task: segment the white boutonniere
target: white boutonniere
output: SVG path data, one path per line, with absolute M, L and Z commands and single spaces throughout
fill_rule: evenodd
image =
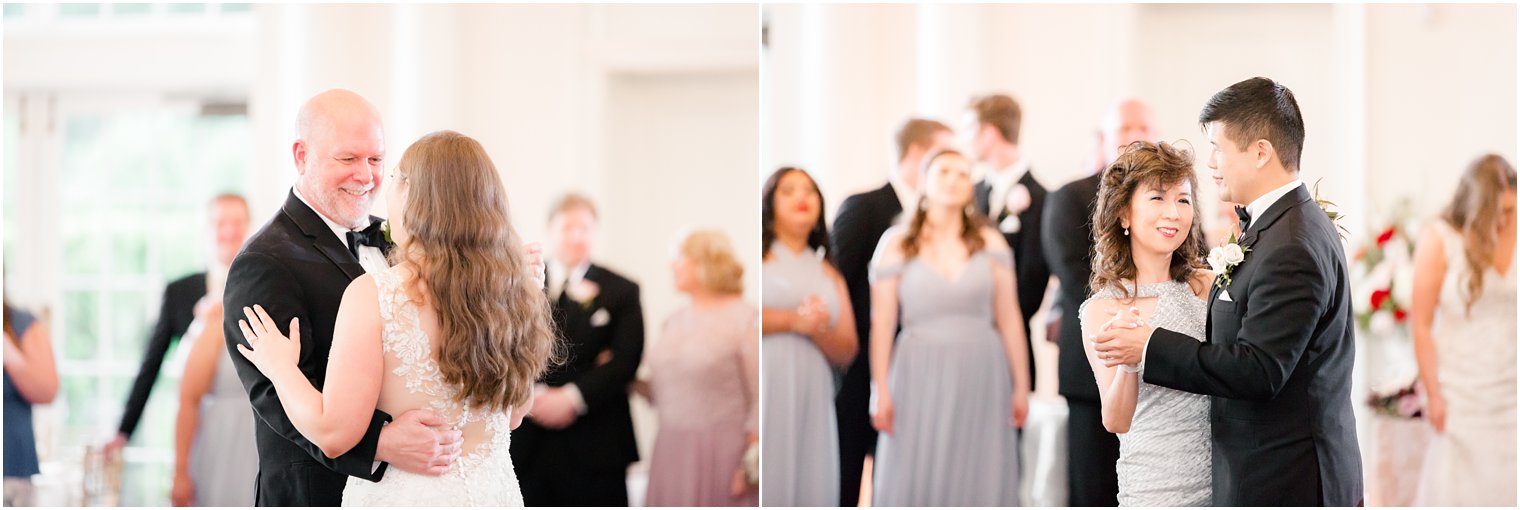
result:
M 1233 233 L 1225 245 L 1213 248 L 1207 257 L 1207 261 L 1213 271 L 1219 275 L 1215 283 L 1216 287 L 1222 288 L 1231 284 L 1232 271 L 1244 260 L 1245 254 L 1251 251 L 1251 247 L 1242 247 Z
M 1023 228 L 1018 217 L 1032 205 L 1032 198 L 1026 186 L 1019 184 L 1011 188 L 1007 194 L 1004 205 L 1006 216 L 998 225 L 999 230 L 1006 234 L 1018 233 Z
M 592 302 L 597 296 L 600 290 L 598 284 L 584 278 L 564 291 L 570 296 L 570 297 L 584 308 L 589 308 Z
M 384 239 L 387 244 L 395 244 L 392 238 L 391 228 L 388 219 L 382 221 L 381 227 Z

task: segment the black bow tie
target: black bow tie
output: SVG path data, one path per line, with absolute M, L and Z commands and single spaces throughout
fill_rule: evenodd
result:
M 1235 210 L 1240 222 L 1240 229 L 1242 233 L 1244 232 L 1250 223 L 1251 217 L 1247 208 L 1240 206 L 1236 206 Z
M 360 245 L 369 246 L 381 249 L 383 253 L 385 246 L 385 235 L 382 229 L 382 221 L 376 219 L 365 229 L 358 231 L 350 231 L 346 233 L 350 252 L 358 259 Z

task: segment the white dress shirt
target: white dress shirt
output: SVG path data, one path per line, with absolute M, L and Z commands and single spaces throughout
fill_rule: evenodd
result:
M 372 246 L 359 246 L 359 262 L 367 273 L 377 274 L 384 271 L 390 267 L 389 263 L 380 249 Z M 368 227 L 368 225 L 355 229 L 344 226 L 327 217 L 312 207 L 309 201 L 305 199 L 298 187 L 294 187 L 293 192 L 296 197 L 315 212 L 329 227 L 345 248 L 349 248 L 347 233 L 353 231 L 359 231 Z
M 987 175 L 986 180 L 990 186 L 988 217 L 994 222 L 998 220 L 1006 206 L 1008 196 L 1011 191 L 1029 170 L 1029 165 L 1025 159 L 1020 159 L 1008 167 L 1001 170 L 992 172 Z
M 1248 228 L 1270 208 L 1274 204 L 1285 195 L 1303 185 L 1302 181 L 1298 179 L 1294 179 L 1293 181 L 1281 187 L 1267 193 L 1248 204 L 1246 208 L 1251 220 L 1247 227 Z

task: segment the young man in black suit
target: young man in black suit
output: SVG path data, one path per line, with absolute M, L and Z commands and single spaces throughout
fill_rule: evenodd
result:
M 381 219 L 367 213 L 382 183 L 385 146 L 379 113 L 368 101 L 348 90 L 330 90 L 311 98 L 298 115 L 298 139 L 291 147 L 299 177 L 280 211 L 252 237 L 231 264 L 224 297 L 224 332 L 228 352 L 251 401 L 256 419 L 255 438 L 259 459 L 256 500 L 257 506 L 339 506 L 349 475 L 378 482 L 389 465 L 411 472 L 437 474 L 444 472 L 459 454 L 461 435 L 429 410 L 412 410 L 395 417 L 376 409 L 363 440 L 346 454 L 331 459 L 292 426 L 271 383 L 236 347 L 246 343 L 237 323 L 242 314 L 230 312 L 260 304 L 277 323 L 284 324 L 299 316 L 301 347 L 300 370 L 319 390 L 325 381 L 328 355 L 341 298 L 351 281 L 364 273 L 388 269 L 384 253 L 389 248 L 381 231 Z
M 210 227 L 214 242 L 214 260 L 208 271 L 198 272 L 170 282 L 165 288 L 157 321 L 147 341 L 147 349 L 128 397 L 117 433 L 105 448 L 108 456 L 119 453 L 136 429 L 165 358 L 172 345 L 183 335 L 196 316 L 196 307 L 208 293 L 208 276 L 225 283 L 226 272 L 247 236 L 250 220 L 250 213 L 246 200 L 240 195 L 228 193 L 214 197 L 208 205 L 210 216 Z M 221 289 L 214 289 L 219 296 Z
M 1068 493 L 1070 506 L 1118 506 L 1116 465 L 1119 455 L 1119 443 L 1116 435 L 1107 431 L 1102 423 L 1101 403 L 1093 372 L 1087 360 L 1080 328 L 1079 306 L 1089 297 L 1093 248 L 1092 222 L 1102 170 L 1114 161 L 1122 148 L 1136 141 L 1155 141 L 1153 114 L 1148 105 L 1136 99 L 1125 99 L 1114 105 L 1103 118 L 1098 141 L 1102 156 L 1096 173 L 1068 184 L 1049 194 L 1043 215 L 1043 231 L 1051 234 L 1043 238 L 1044 253 L 1052 272 L 1060 282 L 1057 304 L 1062 314 L 1059 326 L 1058 388 L 1068 405 Z
M 1017 283 L 1016 295 L 1022 314 L 1026 344 L 1032 349 L 1030 318 L 1040 309 L 1050 277 L 1041 242 L 1042 218 L 1047 191 L 1033 176 L 1019 146 L 1022 112 L 1018 103 L 1008 95 L 994 94 L 975 98 L 970 102 L 965 136 L 969 138 L 971 151 L 977 161 L 989 165 L 991 171 L 974 187 L 977 207 L 1003 235 L 1014 254 Z M 1028 358 L 1031 385 L 1037 381 L 1033 355 Z
M 1297 176 L 1306 129 L 1293 92 L 1272 80 L 1259 77 L 1233 84 L 1209 100 L 1198 118 L 1212 144 L 1208 164 L 1224 201 L 1249 204 L 1237 211 L 1245 227 L 1237 245 L 1250 250 L 1233 264 L 1212 255 L 1210 263 L 1219 274 L 1209 296 L 1206 343 L 1140 322 L 1134 327 L 1120 327 L 1096 334 L 1097 351 L 1107 365 L 1141 365 L 1145 382 L 1210 396 L 1213 445 L 1213 499 L 1216 506 L 1355 506 L 1363 503 L 1362 469 L 1350 394 L 1354 349 L 1350 283 L 1338 229 Z
M 874 450 L 877 436 L 869 415 L 870 387 L 869 347 L 870 317 L 870 287 L 868 279 L 868 266 L 881 236 L 904 210 L 918 206 L 917 185 L 923 157 L 936 150 L 954 145 L 953 132 L 939 121 L 915 118 L 907 120 L 896 132 L 895 141 L 897 161 L 887 184 L 875 190 L 848 197 L 840 206 L 830 233 L 831 250 L 849 292 L 860 348 L 854 362 L 848 367 L 836 397 L 836 408 L 839 437 L 841 476 L 841 506 L 852 507 L 858 503 L 864 459 Z
M 549 296 L 556 326 L 566 340 L 567 358 L 562 365 L 551 367 L 538 386 L 529 418 L 513 433 L 511 453 L 518 474 L 525 503 L 530 506 L 629 506 L 626 479 L 628 466 L 639 459 L 629 404 L 629 388 L 641 361 L 644 344 L 644 325 L 638 284 L 591 262 L 591 249 L 598 218 L 594 204 L 586 197 L 571 193 L 560 199 L 551 211 L 549 231 L 554 252 L 549 267 Z

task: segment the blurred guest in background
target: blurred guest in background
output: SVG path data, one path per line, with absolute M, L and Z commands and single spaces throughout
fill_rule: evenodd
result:
M 32 405 L 51 403 L 59 390 L 59 380 L 47 320 L 37 320 L 29 313 L 15 309 L 7 300 L 4 305 L 4 347 L 3 360 L 4 382 L 4 452 L 4 481 L 3 492 L 4 506 L 31 506 L 33 499 L 31 476 L 40 473 L 33 426 Z
M 1516 275 L 1516 170 L 1498 155 L 1487 155 L 1474 162 L 1462 177 L 1455 196 L 1442 216 L 1427 227 L 1416 245 L 1414 294 L 1411 306 L 1416 359 L 1428 399 L 1426 417 L 1437 433 L 1427 452 L 1417 504 L 1439 506 L 1516 506 Z
M 1128 98 L 1115 103 L 1103 117 L 1099 136 L 1102 159 L 1097 172 L 1062 187 L 1049 195 L 1043 217 L 1043 231 L 1053 233 L 1042 240 L 1043 252 L 1060 284 L 1057 306 L 1062 312 L 1059 329 L 1058 382 L 1059 392 L 1066 400 L 1069 412 L 1067 430 L 1069 504 L 1073 506 L 1116 506 L 1118 489 L 1116 467 L 1119 456 L 1119 439 L 1103 427 L 1100 398 L 1092 369 L 1088 362 L 1080 329 L 1079 307 L 1089 297 L 1094 240 L 1092 225 L 1102 170 L 1117 160 L 1120 149 L 1136 141 L 1154 142 L 1156 138 L 1153 115 L 1149 106 L 1138 99 Z
M 135 379 L 116 435 L 106 446 L 107 454 L 114 455 L 119 453 L 136 429 L 166 356 L 173 344 L 186 334 L 187 327 L 196 319 L 196 306 L 208 293 L 208 289 L 224 287 L 228 268 L 247 237 L 250 219 L 248 204 L 242 195 L 228 193 L 214 197 L 209 205 L 211 237 L 214 241 L 212 262 L 206 271 L 189 275 L 169 283 L 165 288 L 157 321 L 148 339 L 146 351 Z
M 175 467 L 170 499 L 175 506 L 202 506 L 233 507 L 254 505 L 256 484 L 250 482 L 257 479 L 259 467 L 254 433 L 254 418 L 248 397 L 227 353 L 222 328 L 222 288 L 212 288 L 197 307 L 197 318 L 185 335 L 192 342 L 180 386 L 180 402 L 175 433 Z
M 871 264 L 873 423 L 881 433 L 874 463 L 873 506 L 1018 506 L 1020 481 L 1018 435 L 1028 411 L 1029 380 L 1027 343 L 1014 290 L 1017 285 L 1012 256 L 1001 235 L 972 210 L 971 162 L 958 152 L 947 150 L 926 156 L 921 179 L 923 194 L 910 216 L 884 234 Z M 901 334 L 892 333 L 900 323 Z
M 839 499 L 839 456 L 836 417 L 830 406 L 835 391 L 831 368 L 847 366 L 858 354 L 855 323 L 845 282 L 833 265 L 828 250 L 828 235 L 821 192 L 807 171 L 790 167 L 777 170 L 764 184 L 762 195 L 763 292 L 762 337 L 765 373 L 763 388 L 764 483 L 762 489 L 767 506 L 835 506 Z
M 894 137 L 896 166 L 889 175 L 888 183 L 875 190 L 850 196 L 841 204 L 830 239 L 831 252 L 849 291 L 851 311 L 854 318 L 859 352 L 846 371 L 835 401 L 839 432 L 840 466 L 841 471 L 840 506 L 856 506 L 860 495 L 864 461 L 877 444 L 877 433 L 872 427 L 869 409 L 871 375 L 870 360 L 865 345 L 870 337 L 871 290 L 868 280 L 868 266 L 880 238 L 902 212 L 914 210 L 918 203 L 919 172 L 925 154 L 954 145 L 954 135 L 946 125 L 934 120 L 911 118 L 899 127 Z
M 1008 291 L 1015 293 L 1022 314 L 1022 325 L 1027 352 L 1030 348 L 1030 319 L 1041 307 L 1051 274 L 1042 249 L 1042 217 L 1047 191 L 1034 177 L 1019 145 L 1022 116 L 1021 106 L 1009 95 L 994 94 L 973 98 L 969 106 L 967 129 L 962 135 L 969 137 L 972 154 L 977 162 L 989 165 L 990 171 L 975 187 L 976 207 L 1003 236 L 1007 245 L 1013 250 L 1017 279 L 1022 284 Z M 1030 380 L 1034 382 L 1036 374 L 1032 356 L 1027 361 Z
M 650 461 L 647 506 L 757 506 L 757 466 L 746 466 L 745 458 L 758 458 L 758 449 L 759 375 L 758 310 L 742 300 L 743 269 L 724 233 L 701 229 L 684 237 L 670 265 L 676 289 L 692 298 L 689 305 L 674 312 L 663 324 L 661 340 L 648 351 L 650 400 L 658 414 L 659 427 Z
M 519 476 L 525 503 L 529 506 L 628 506 L 627 469 L 638 457 L 628 397 L 644 348 L 644 328 L 639 285 L 591 261 L 598 216 L 593 201 L 573 192 L 559 199 L 551 210 L 549 232 L 552 254 L 548 266 L 549 297 L 557 329 L 565 340 L 568 359 L 564 365 L 550 368 L 539 384 L 529 417 L 513 434 L 511 452 Z

